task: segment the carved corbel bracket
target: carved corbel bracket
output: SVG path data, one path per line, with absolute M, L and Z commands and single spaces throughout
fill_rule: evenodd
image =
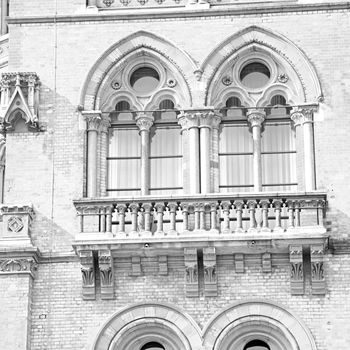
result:
M 106 300 L 114 298 L 114 287 L 113 264 L 113 258 L 109 250 L 99 250 L 98 253 L 98 259 L 100 276 L 101 286 L 101 298 Z
M 31 241 L 30 232 L 31 224 L 34 217 L 34 213 L 32 205 L 5 205 L 1 207 L 1 211 L 3 218 L 3 228 L 2 232 L 0 236 L 0 240 L 6 240 L 10 244 L 16 244 L 32 245 Z
M 93 252 L 91 251 L 78 251 L 78 255 L 80 259 L 81 266 L 82 280 L 82 295 L 84 300 L 95 300 L 96 295 L 95 284 L 95 270 Z
M 213 247 L 208 247 L 203 249 L 203 254 L 204 276 L 204 292 L 205 296 L 213 297 L 217 296 L 218 290 L 217 282 L 216 259 L 216 255 L 215 248 Z
M 303 253 L 301 245 L 292 245 L 289 247 L 290 267 L 290 279 L 291 295 L 300 295 L 304 294 L 304 283 L 303 260 Z
M 311 245 L 310 249 L 311 263 L 311 282 L 312 294 L 317 295 L 322 295 L 326 293 L 326 286 L 324 274 L 324 265 L 323 263 L 324 249 L 323 245 Z
M 197 249 L 195 248 L 184 248 L 185 266 L 185 270 L 186 292 L 186 296 L 189 297 L 198 297 L 199 295 L 198 271 L 197 254 Z

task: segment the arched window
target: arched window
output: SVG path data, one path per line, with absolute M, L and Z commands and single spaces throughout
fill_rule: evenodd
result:
M 146 344 L 142 346 L 140 350 L 161 350 L 161 349 L 165 350 L 165 349 L 160 343 L 156 342 L 150 342 L 146 343 Z
M 270 350 L 270 349 L 269 345 L 265 342 L 261 340 L 251 340 L 253 341 L 249 341 L 244 347 L 243 350 Z

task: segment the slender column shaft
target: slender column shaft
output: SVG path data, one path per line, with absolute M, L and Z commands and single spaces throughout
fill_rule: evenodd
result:
M 305 177 L 305 190 L 310 191 L 315 190 L 315 182 L 314 159 L 314 149 L 313 130 L 313 126 L 311 121 L 306 121 L 303 125 L 304 147 L 304 155 Z
M 201 170 L 201 193 L 210 193 L 210 137 L 210 132 L 211 130 L 207 127 L 204 127 L 200 128 L 200 158 L 201 164 L 200 162 Z
M 106 196 L 107 194 L 106 190 L 107 186 L 107 165 L 108 145 L 108 140 L 109 142 L 108 133 L 108 129 L 110 126 L 110 121 L 108 116 L 104 116 L 101 121 L 100 130 L 100 196 Z
M 9 14 L 7 12 L 7 1 L 1 1 L 1 32 L 0 34 L 3 35 L 7 33 L 8 32 L 7 27 L 7 21 L 5 19 Z
M 188 130 L 189 140 L 189 172 L 190 180 L 189 178 L 190 189 L 190 193 L 200 193 L 200 184 L 199 180 L 200 172 L 199 153 L 200 155 L 199 144 L 199 131 L 197 127 L 193 127 Z

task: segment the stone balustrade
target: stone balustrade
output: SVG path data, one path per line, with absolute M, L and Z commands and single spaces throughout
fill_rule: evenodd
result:
M 98 238 L 102 234 L 107 234 L 110 238 L 129 239 L 152 237 L 207 236 L 224 234 L 223 235 L 258 234 L 271 233 L 285 234 L 284 232 L 305 233 L 308 229 L 325 228 L 323 223 L 325 215 L 326 194 L 318 192 L 294 194 L 287 193 L 223 194 L 213 194 L 202 196 L 186 196 L 156 197 L 148 196 L 128 198 L 109 198 L 83 199 L 74 201 L 80 220 L 80 232 Z

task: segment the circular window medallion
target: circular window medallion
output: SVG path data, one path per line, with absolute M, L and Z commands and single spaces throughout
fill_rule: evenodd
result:
M 131 75 L 130 80 L 130 84 L 133 89 L 138 93 L 145 94 L 152 92 L 158 86 L 160 78 L 158 72 L 154 69 L 150 67 L 143 67 L 136 69 Z
M 270 78 L 271 74 L 269 68 L 264 64 L 260 62 L 253 62 L 244 66 L 240 73 L 240 79 L 243 85 L 249 88 L 253 89 L 257 89 L 262 87 L 266 85 Z

